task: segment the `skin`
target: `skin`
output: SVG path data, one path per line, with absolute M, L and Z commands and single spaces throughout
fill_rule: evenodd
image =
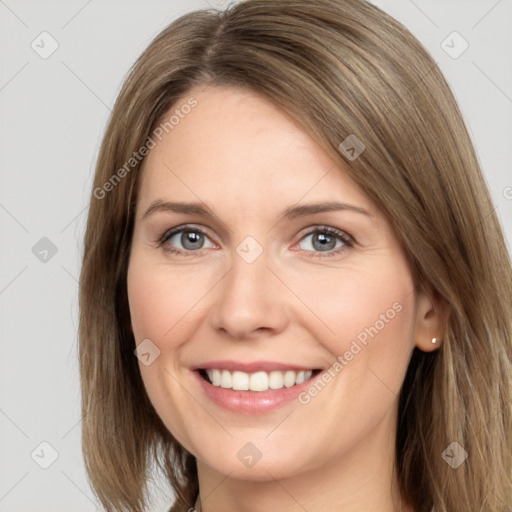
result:
M 148 337 L 161 351 L 152 364 L 139 366 L 149 398 L 172 435 L 197 458 L 203 512 L 253 512 L 265 510 L 323 512 L 336 503 L 338 511 L 413 511 L 399 500 L 393 468 L 398 396 L 414 345 L 425 351 L 434 350 L 431 339 L 439 334 L 439 319 L 431 299 L 415 290 L 408 264 L 399 243 L 383 213 L 347 177 L 340 162 L 333 162 L 300 126 L 264 98 L 239 88 L 211 86 L 190 91 L 179 105 L 193 95 L 199 104 L 148 154 L 141 179 L 128 273 L 128 292 L 133 333 L 137 344 Z M 402 308 L 322 390 L 305 405 L 295 400 L 267 414 L 249 415 L 228 412 L 209 401 L 189 367 L 214 359 L 263 360 L 286 362 L 327 370 L 367 326 L 372 326 L 397 302 Z M 348 210 L 324 212 L 278 222 L 278 216 L 287 206 L 336 200 L 364 209 L 368 215 Z M 142 220 L 143 214 L 156 199 L 164 201 L 205 202 L 219 219 L 160 210 Z M 186 251 L 180 232 L 160 247 L 157 240 L 170 228 L 187 224 L 202 227 L 208 234 L 183 256 L 164 252 L 164 246 Z M 317 236 L 326 225 L 348 233 L 354 240 L 352 247 L 337 238 L 323 252 Z M 247 236 L 253 237 L 264 252 L 250 264 L 235 251 Z M 263 457 L 249 469 L 238 459 L 237 452 L 249 441 L 259 449 Z

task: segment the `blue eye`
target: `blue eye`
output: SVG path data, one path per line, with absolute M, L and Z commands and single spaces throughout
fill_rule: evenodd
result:
M 308 257 L 322 257 L 333 256 L 339 254 L 348 248 L 353 247 L 354 240 L 347 234 L 342 231 L 327 226 L 323 226 L 310 232 L 303 236 L 299 243 L 302 242 L 310 237 L 313 237 L 308 245 L 313 249 L 306 249 L 303 251 L 313 253 L 305 255 Z M 339 246 L 336 242 L 340 242 Z
M 181 255 L 188 255 L 187 252 L 199 254 L 203 248 L 204 241 L 208 238 L 205 231 L 197 227 L 185 226 L 178 228 L 174 228 L 169 231 L 165 232 L 159 241 L 159 247 L 163 247 L 164 251 Z M 172 248 L 176 244 L 176 240 L 172 245 L 166 243 L 172 241 L 175 237 L 184 249 L 179 249 Z

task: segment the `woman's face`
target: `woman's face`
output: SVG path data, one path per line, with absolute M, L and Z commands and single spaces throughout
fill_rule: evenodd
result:
M 186 112 L 148 155 L 140 185 L 128 275 L 128 292 L 133 333 L 139 349 L 140 370 L 150 400 L 169 431 L 188 450 L 213 471 L 244 479 L 263 480 L 286 477 L 334 463 L 363 449 L 388 450 L 394 446 L 393 430 L 397 412 L 397 398 L 414 345 L 423 337 L 425 318 L 431 315 L 427 299 L 416 294 L 407 261 L 385 217 L 311 138 L 287 116 L 259 96 L 236 88 L 210 87 L 191 91 L 172 111 L 193 97 L 198 103 Z M 301 385 L 293 385 L 302 370 L 322 370 Z M 198 203 L 196 210 L 173 207 L 168 203 Z M 215 384 L 206 381 L 201 369 L 209 369 Z M 305 206 L 341 203 L 336 209 Z

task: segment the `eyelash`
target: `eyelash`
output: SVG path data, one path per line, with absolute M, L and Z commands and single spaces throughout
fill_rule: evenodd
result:
M 304 234 L 299 241 L 300 242 L 308 236 L 318 233 L 325 233 L 337 237 L 344 245 L 334 250 L 326 251 L 304 251 L 307 257 L 326 257 L 335 256 L 354 246 L 354 239 L 346 233 L 338 229 L 327 226 L 318 226 L 318 227 Z M 202 234 L 209 238 L 205 230 L 199 227 L 190 225 L 186 225 L 173 228 L 163 233 L 159 239 L 157 247 L 162 248 L 165 252 L 184 257 L 202 255 L 202 250 L 192 251 L 194 250 L 186 251 L 179 250 L 171 247 L 164 247 L 164 244 L 177 233 L 186 232 L 192 232 Z

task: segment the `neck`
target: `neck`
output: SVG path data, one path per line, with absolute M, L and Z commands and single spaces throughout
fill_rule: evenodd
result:
M 385 420 L 364 436 L 348 451 L 330 459 L 326 464 L 312 467 L 306 471 L 283 478 L 273 478 L 271 468 L 266 471 L 268 477 L 257 481 L 227 476 L 198 460 L 197 462 L 200 493 L 195 509 L 199 512 L 259 512 L 263 510 L 285 510 L 289 512 L 323 512 L 334 509 L 332 504 L 336 504 L 336 509 L 346 512 L 359 512 L 363 510 L 371 510 L 375 512 L 414 512 L 412 508 L 403 503 L 398 492 L 395 470 L 395 429 L 390 427 L 390 422 Z

